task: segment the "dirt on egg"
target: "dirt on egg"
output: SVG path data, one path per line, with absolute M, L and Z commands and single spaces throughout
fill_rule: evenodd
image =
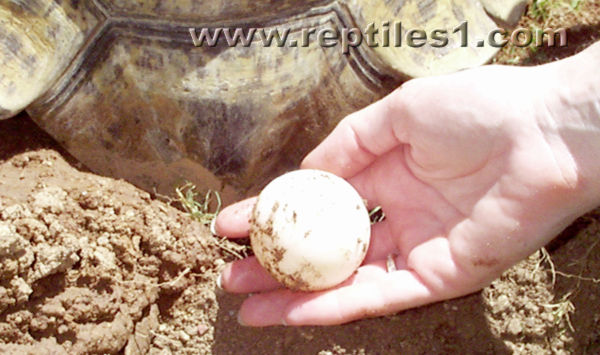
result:
M 260 264 L 277 280 L 287 288 L 299 291 L 317 291 L 334 287 L 349 278 L 360 265 L 365 257 L 370 238 L 370 218 L 364 201 L 357 191 L 345 180 L 329 172 L 311 169 L 302 169 L 289 172 L 278 177 L 267 184 L 259 194 L 250 219 L 250 240 L 255 255 Z

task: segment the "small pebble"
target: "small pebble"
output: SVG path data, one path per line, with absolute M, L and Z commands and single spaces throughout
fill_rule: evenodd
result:
M 197 329 L 199 337 L 205 334 L 209 329 L 209 327 L 204 324 L 200 324 Z
M 180 340 L 182 340 L 184 342 L 188 342 L 191 338 L 185 331 L 181 330 L 179 336 Z
M 185 328 L 185 332 L 189 335 L 192 336 L 196 335 L 198 331 L 196 326 L 189 326 Z
M 507 311 L 510 307 L 510 301 L 508 297 L 503 294 L 499 296 L 498 297 L 495 303 L 493 303 L 493 313 L 496 314 L 502 313 Z
M 515 318 L 514 318 L 509 321 L 507 329 L 509 333 L 513 335 L 517 335 L 521 333 L 523 329 L 521 323 L 519 319 Z
M 63 324 L 59 326 L 57 330 L 58 334 L 62 334 L 66 333 L 69 329 L 67 325 Z

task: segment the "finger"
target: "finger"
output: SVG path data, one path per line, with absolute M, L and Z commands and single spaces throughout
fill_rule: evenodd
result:
M 233 293 L 246 293 L 267 291 L 276 289 L 282 287 L 259 263 L 256 257 L 252 256 L 242 260 L 235 261 L 225 266 L 220 277 L 220 285 L 225 291 Z
M 262 292 L 276 289 L 281 287 L 281 284 L 277 281 L 261 266 L 256 257 L 252 256 L 242 260 L 238 260 L 226 265 L 220 276 L 220 284 L 221 288 L 228 292 L 235 293 L 243 293 Z M 371 238 L 371 242 L 367 254 L 363 263 L 367 264 L 376 260 L 385 260 L 388 255 L 396 255 L 397 251 L 391 240 L 388 236 L 388 232 L 385 221 L 374 226 Z M 398 268 L 405 267 L 403 265 L 397 265 Z
M 309 168 L 325 170 L 344 178 L 348 178 L 354 175 L 372 163 L 375 158 L 399 145 L 400 142 L 394 128 L 395 110 L 392 102 L 397 95 L 391 94 L 367 107 L 350 115 L 343 119 L 327 138 L 308 155 L 301 164 L 301 168 Z
M 285 325 L 284 317 L 284 313 L 289 304 L 294 300 L 306 295 L 307 294 L 295 293 L 287 289 L 281 289 L 265 294 L 261 294 L 250 296 L 243 302 L 238 314 L 238 320 L 240 324 L 247 326 L 260 327 L 278 325 Z
M 449 296 L 441 294 L 432 293 L 428 288 L 414 272 L 407 270 L 388 272 L 384 261 L 361 267 L 354 278 L 340 287 L 330 290 L 313 293 L 292 292 L 288 290 L 282 290 L 251 296 L 243 303 L 239 313 L 239 318 L 243 325 L 262 326 L 283 324 L 290 325 L 332 325 L 346 323 L 357 319 L 388 314 L 440 300 Z
M 252 212 L 252 210 L 256 202 L 256 196 L 233 204 L 223 209 L 216 218 L 214 224 L 214 230 L 217 235 L 224 236 L 231 238 L 239 238 L 248 236 L 250 227 L 250 219 Z
M 399 251 L 392 237 L 390 229 L 390 224 L 388 220 L 374 224 L 371 228 L 371 234 L 369 246 L 363 264 L 369 264 L 379 260 L 385 260 L 388 255 L 392 255 L 399 254 Z

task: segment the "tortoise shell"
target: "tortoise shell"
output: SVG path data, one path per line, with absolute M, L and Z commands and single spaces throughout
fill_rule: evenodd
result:
M 485 63 L 498 48 L 477 45 L 494 27 L 517 21 L 524 7 L 525 1 L 426 0 L 422 1 L 388 0 L 314 0 L 302 1 L 230 0 L 226 1 L 162 0 L 33 0 L 29 1 L 9 0 L 0 4 L 0 117 L 9 117 L 25 109 L 38 125 L 48 132 L 81 162 L 97 173 L 125 179 L 145 189 L 172 193 L 175 187 L 189 180 L 202 188 L 222 191 L 228 201 L 253 193 L 276 175 L 296 167 L 304 155 L 321 141 L 344 116 L 382 97 L 408 78 L 449 72 Z M 451 34 L 449 45 L 442 47 L 370 46 L 365 42 L 345 53 L 340 46 L 324 47 L 313 39 L 306 47 L 288 44 L 301 39 L 302 29 L 323 29 L 366 28 L 369 23 L 381 24 L 385 21 L 401 21 L 402 29 L 451 30 L 464 21 L 468 23 L 469 46 L 462 48 Z M 263 46 L 256 37 L 250 46 L 229 46 L 222 35 L 215 45 L 195 46 L 190 30 L 207 28 L 214 32 L 219 27 L 248 29 L 255 28 L 290 30 L 286 46 Z

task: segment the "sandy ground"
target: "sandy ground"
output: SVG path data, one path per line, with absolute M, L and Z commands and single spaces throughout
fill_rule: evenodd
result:
M 593 211 L 579 219 L 545 248 L 511 269 L 483 291 L 466 297 L 402 312 L 392 316 L 354 322 L 343 326 L 251 329 L 238 326 L 236 311 L 244 297 L 225 294 L 215 288 L 215 280 L 222 265 L 233 258 L 232 246 L 210 235 L 208 229 L 165 201 L 124 182 L 92 174 L 66 153 L 25 115 L 0 122 L 0 353 L 15 354 L 204 354 L 324 354 L 521 353 L 530 354 L 551 353 L 600 354 L 600 210 Z M 549 25 L 569 26 L 569 48 L 536 50 L 507 48 L 498 55 L 496 62 L 529 65 L 549 61 L 569 55 L 600 38 L 600 1 L 583 1 L 578 12 L 558 9 L 548 21 Z M 524 17 L 522 25 L 536 22 Z

